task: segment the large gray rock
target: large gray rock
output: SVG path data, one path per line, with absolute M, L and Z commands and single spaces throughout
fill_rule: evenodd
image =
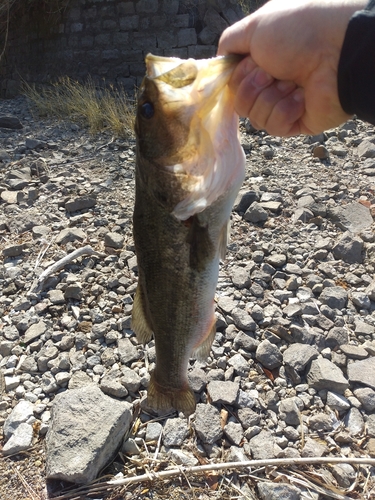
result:
M 261 500 L 301 500 L 301 491 L 296 487 L 292 485 L 288 484 L 281 483 L 263 482 L 258 482 L 258 489 L 260 496 Z
M 341 236 L 341 237 L 337 243 L 333 248 L 332 251 L 335 258 L 351 264 L 356 263 L 362 263 L 363 259 L 363 247 L 364 243 L 362 239 L 348 231 Z
M 340 206 L 329 209 L 327 215 L 334 223 L 342 229 L 351 231 L 352 233 L 356 233 L 368 228 L 374 223 L 370 212 L 368 208 L 359 203 L 354 202 L 344 206 Z
M 327 359 L 323 358 L 319 358 L 312 361 L 310 369 L 307 375 L 307 381 L 310 386 L 317 390 L 326 389 L 333 392 L 342 393 L 349 387 L 349 384 L 342 372 L 336 365 Z
M 16 429 L 14 433 L 6 443 L 2 450 L 3 455 L 9 455 L 14 454 L 27 449 L 31 446 L 33 437 L 33 426 L 26 423 L 21 423 Z
M 350 383 L 359 383 L 375 389 L 375 357 L 371 357 L 364 360 L 354 362 L 348 364 L 347 370 L 348 376 Z
M 255 460 L 259 459 L 259 460 L 271 458 L 275 458 L 276 452 L 281 449 L 275 444 L 275 439 L 272 433 L 266 430 L 262 430 L 260 433 L 250 439 L 249 443 L 252 455 Z
M 128 402 L 119 401 L 107 396 L 96 386 L 91 385 L 80 389 L 70 390 L 56 396 L 52 408 L 52 420 L 46 438 L 46 470 L 47 478 L 60 479 L 76 483 L 86 483 L 93 480 L 99 472 L 113 457 L 120 444 L 122 438 L 130 426 L 132 418 L 131 406 Z
M 294 368 L 298 372 L 302 372 L 305 368 L 312 360 L 317 358 L 319 353 L 316 348 L 310 345 L 303 344 L 299 343 L 296 343 L 291 345 L 284 351 L 283 356 L 284 363 Z
M 16 430 L 21 423 L 25 423 L 29 418 L 33 416 L 33 405 L 30 401 L 21 400 L 13 409 L 12 411 L 5 421 L 3 428 L 3 433 L 5 438 L 9 439 Z
M 264 366 L 269 369 L 273 369 L 282 365 L 283 357 L 278 347 L 267 340 L 263 340 L 259 345 L 256 351 L 256 359 Z
M 211 399 L 213 404 L 226 404 L 233 405 L 237 399 L 239 388 L 239 382 L 213 380 L 208 384 L 207 389 L 209 395 Z
M 221 424 L 221 420 L 219 411 L 213 406 L 208 404 L 198 404 L 196 408 L 195 430 L 198 436 L 204 443 L 208 444 L 212 444 L 216 441 L 222 437 L 223 431 Z
M 327 305 L 332 309 L 342 309 L 346 307 L 348 299 L 348 293 L 343 287 L 339 286 L 335 286 L 333 287 L 328 287 L 324 288 L 319 298 L 323 304 Z

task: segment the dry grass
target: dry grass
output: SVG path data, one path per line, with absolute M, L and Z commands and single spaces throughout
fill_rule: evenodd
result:
M 125 92 L 111 87 L 98 90 L 93 81 L 88 79 L 85 85 L 66 77 L 49 87 L 45 87 L 40 90 L 25 83 L 23 87 L 23 92 L 28 98 L 41 116 L 53 116 L 59 118 L 69 118 L 86 124 L 92 133 L 96 133 L 106 129 L 110 131 L 117 137 L 129 137 L 133 135 L 135 111 L 135 105 Z

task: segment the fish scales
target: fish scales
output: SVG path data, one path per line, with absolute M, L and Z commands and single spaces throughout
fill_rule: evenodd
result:
M 136 183 L 136 197 L 133 219 L 133 229 L 138 265 L 139 280 L 132 313 L 132 327 L 139 341 L 145 343 L 155 336 L 156 363 L 148 389 L 148 404 L 157 409 L 174 408 L 190 415 L 195 409 L 195 397 L 188 384 L 187 371 L 190 356 L 206 359 L 215 335 L 214 297 L 218 276 L 220 259 L 224 256 L 231 209 L 244 176 L 244 155 L 238 139 L 238 119 L 233 110 L 232 97 L 226 85 L 237 60 L 229 57 L 200 61 L 165 58 L 150 55 L 146 57 L 147 73 L 140 90 L 136 122 L 137 148 Z M 210 122 L 216 108 L 217 118 L 215 124 Z M 233 164 L 226 165 L 228 152 Z

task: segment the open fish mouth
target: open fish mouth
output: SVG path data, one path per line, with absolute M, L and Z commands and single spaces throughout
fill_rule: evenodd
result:
M 158 159 L 166 171 L 182 176 L 186 196 L 181 198 L 174 206 L 172 212 L 178 219 L 185 220 L 204 209 L 226 192 L 236 173 L 232 166 L 243 162 L 243 152 L 238 140 L 238 117 L 233 110 L 233 99 L 229 97 L 230 91 L 227 85 L 234 68 L 243 57 L 238 55 L 221 56 L 202 60 L 169 58 L 148 54 L 146 58 L 147 73 L 141 88 L 139 100 L 141 106 L 153 106 L 156 114 L 160 110 L 164 118 L 164 123 L 159 125 L 169 132 L 169 122 L 175 122 L 176 130 L 170 130 L 176 149 Z M 157 104 L 149 102 L 151 93 L 157 100 Z M 154 91 L 150 93 L 150 86 Z

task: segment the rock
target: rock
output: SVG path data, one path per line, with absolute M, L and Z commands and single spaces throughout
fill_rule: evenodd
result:
M 254 191 L 245 191 L 245 192 L 241 190 L 238 194 L 236 200 L 234 204 L 233 210 L 239 213 L 245 213 L 246 211 L 253 202 L 258 201 L 259 201 L 259 197 L 257 193 Z
M 375 157 L 375 146 L 370 140 L 366 139 L 359 144 L 359 145 L 357 149 L 357 152 L 360 158 L 371 158 Z
M 127 367 L 123 367 L 122 369 L 122 373 L 123 375 L 121 379 L 121 384 L 125 386 L 127 390 L 133 393 L 136 393 L 139 389 L 141 385 L 141 377 L 133 370 Z
M 328 149 L 324 146 L 323 145 L 319 145 L 313 148 L 313 156 L 318 158 L 321 159 L 328 159 L 329 157 L 329 153 Z
M 327 391 L 327 404 L 331 409 L 336 410 L 339 412 L 343 412 L 348 410 L 350 408 L 350 404 L 348 400 L 343 396 L 340 394 L 335 393 L 331 391 Z
M 358 435 L 363 433 L 365 426 L 365 424 L 362 416 L 360 412 L 357 408 L 354 407 L 349 410 L 344 420 L 345 425 L 352 436 Z
M 188 374 L 189 385 L 193 391 L 198 393 L 200 392 L 206 387 L 207 383 L 207 376 L 205 372 L 200 368 L 196 366 L 193 367 L 193 368 Z
M 122 249 L 125 240 L 124 236 L 118 233 L 114 232 L 110 232 L 105 235 L 104 242 L 105 246 L 117 249 Z
M 26 423 L 20 423 L 13 433 L 10 438 L 5 444 L 2 450 L 4 456 L 15 454 L 28 449 L 31 446 L 33 438 L 33 426 Z
M 145 442 L 158 442 L 160 436 L 163 431 L 163 426 L 158 422 L 151 422 L 147 424 L 145 440 L 147 441 Z
M 341 236 L 339 240 L 332 249 L 333 254 L 336 259 L 340 259 L 346 262 L 351 264 L 356 263 L 362 263 L 363 259 L 363 240 L 349 231 L 347 231 Z
M 243 432 L 241 424 L 230 421 L 224 428 L 224 433 L 231 443 L 238 446 L 242 442 L 243 438 Z
M 341 350 L 348 358 L 355 359 L 364 359 L 368 357 L 368 353 L 365 349 L 360 346 L 356 346 L 349 344 L 343 344 L 339 346 Z
M 210 444 L 214 443 L 222 437 L 223 431 L 221 425 L 220 413 L 215 407 L 209 404 L 197 404 L 196 410 L 195 427 L 197 435 L 203 443 Z
M 314 431 L 320 432 L 321 433 L 326 432 L 330 432 L 333 428 L 333 422 L 331 416 L 323 413 L 317 413 L 310 417 L 309 422 L 309 428 Z
M 348 363 L 347 372 L 350 383 L 359 383 L 375 389 L 375 360 L 374 356 L 369 358 L 361 361 L 356 361 L 352 363 Z
M 68 242 L 81 241 L 81 242 L 85 240 L 86 239 L 86 235 L 82 229 L 78 228 L 67 228 L 60 231 L 60 232 L 57 236 L 55 242 L 56 243 L 60 245 L 64 245 L 68 243 Z
M 43 321 L 39 321 L 39 322 L 32 325 L 25 331 L 24 338 L 24 342 L 28 344 L 29 343 L 34 341 L 46 332 L 47 328 L 47 326 Z
M 216 381 L 214 380 L 208 383 L 207 390 L 213 404 L 226 404 L 233 405 L 237 398 L 239 389 L 239 385 L 237 382 L 225 381 Z
M 65 203 L 65 209 L 69 212 L 74 212 L 84 210 L 86 210 L 95 206 L 96 204 L 96 200 L 97 199 L 92 196 L 87 195 L 78 197 L 75 198 L 70 200 Z
M 14 116 L 6 116 L 2 115 L 4 116 L 0 116 L 0 128 L 12 129 L 13 130 L 18 130 L 23 128 L 22 124 L 18 118 Z
M 178 449 L 171 449 L 169 450 L 168 451 L 168 455 L 171 461 L 174 463 L 178 465 L 183 465 L 187 467 L 191 467 L 197 465 L 199 460 L 195 458 L 194 455 L 190 454 Z
M 300 425 L 301 421 L 301 414 L 299 409 L 296 403 L 294 398 L 286 398 L 281 401 L 279 406 L 279 410 L 280 418 L 288 425 L 296 426 Z
M 47 294 L 48 298 L 53 305 L 58 305 L 65 304 L 65 300 L 64 293 L 63 294 L 62 290 L 50 290 Z
M 283 359 L 284 363 L 290 366 L 298 372 L 302 372 L 306 367 L 312 360 L 317 358 L 319 354 L 315 347 L 308 345 L 299 343 L 295 343 L 290 345 L 283 353 Z
M 341 370 L 333 363 L 327 359 L 323 358 L 319 358 L 312 361 L 311 366 L 307 374 L 307 381 L 310 387 L 312 387 L 317 390 L 326 389 L 341 394 L 349 387 L 349 383 L 345 378 Z
M 251 282 L 249 269 L 244 267 L 234 266 L 231 270 L 231 278 L 233 283 L 236 287 L 240 289 L 247 288 L 250 286 Z
M 328 446 L 325 445 L 320 441 L 308 437 L 306 438 L 305 439 L 304 446 L 301 452 L 301 456 L 304 457 L 320 457 L 327 453 L 328 451 Z
M 277 448 L 274 437 L 272 433 L 266 430 L 262 430 L 260 433 L 253 437 L 249 441 L 249 445 L 252 455 L 255 460 L 260 460 L 272 458 L 275 458 L 276 454 Z
M 371 412 L 375 411 L 375 391 L 367 387 L 368 388 L 359 388 L 353 391 L 356 398 L 361 402 L 363 409 L 367 412 Z
M 28 419 L 33 416 L 33 405 L 30 401 L 21 400 L 13 409 L 9 416 L 6 419 L 4 423 L 3 430 L 4 437 L 8 440 L 18 427 L 22 423 L 27 423 Z
M 124 385 L 120 381 L 121 374 L 120 370 L 111 370 L 101 379 L 100 384 L 100 388 L 104 393 L 118 398 L 122 398 L 128 396 L 128 391 Z
M 348 299 L 348 295 L 347 291 L 343 288 L 339 286 L 335 286 L 329 287 L 324 288 L 319 298 L 322 303 L 328 305 L 332 309 L 337 309 L 341 310 L 345 308 L 347 304 Z
M 118 352 L 120 359 L 121 363 L 126 364 L 127 364 L 135 360 L 139 359 L 140 355 L 138 350 L 132 343 L 129 338 L 123 338 L 118 340 Z
M 264 367 L 271 370 L 282 365 L 283 357 L 278 347 L 267 340 L 263 340 L 259 345 L 256 351 L 255 357 Z
M 166 420 L 163 431 L 163 442 L 164 446 L 168 447 L 177 446 L 181 446 L 185 439 L 189 434 L 189 430 L 186 419 L 175 418 L 171 419 L 171 418 Z
M 112 459 L 124 434 L 128 431 L 132 420 L 131 405 L 126 402 L 115 400 L 103 394 L 98 387 L 93 385 L 80 389 L 70 390 L 56 396 L 53 403 L 52 412 L 52 418 L 46 438 L 46 475 L 49 479 L 53 478 L 81 484 L 89 482 L 95 479 L 100 470 Z
M 281 483 L 263 482 L 259 482 L 257 485 L 261 500 L 301 500 L 301 490 L 294 486 L 289 484 Z
M 343 464 L 337 464 L 332 467 L 332 473 L 338 483 L 339 487 L 346 489 L 350 487 L 352 483 L 356 478 L 356 472 L 354 468 L 349 464 L 341 463 Z
M 347 230 L 355 234 L 363 230 L 368 228 L 372 225 L 373 221 L 372 217 L 368 208 L 359 203 L 348 203 L 347 205 L 328 209 L 327 216 L 343 230 Z
M 244 219 L 249 222 L 254 223 L 263 222 L 267 220 L 268 216 L 267 212 L 259 203 L 255 201 L 249 207 L 246 211 L 244 215 Z
M 231 311 L 231 315 L 236 326 L 238 328 L 242 330 L 249 331 L 254 331 L 256 328 L 256 324 L 251 316 L 243 309 L 238 308 L 236 307 Z

